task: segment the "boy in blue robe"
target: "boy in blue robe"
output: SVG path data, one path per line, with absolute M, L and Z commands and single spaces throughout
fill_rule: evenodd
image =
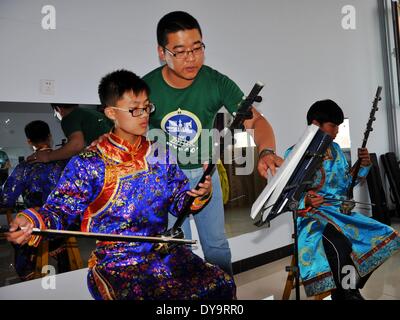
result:
M 311 296 L 331 291 L 333 300 L 344 300 L 363 299 L 359 291 L 363 286 L 371 273 L 396 252 L 400 246 L 400 238 L 397 232 L 392 228 L 355 211 L 346 214 L 342 209 L 342 200 L 347 200 L 347 192 L 352 180 L 352 173 L 344 154 L 337 143 L 333 142 L 326 152 L 322 165 L 316 173 L 314 183 L 305 195 L 302 201 L 297 222 L 299 233 L 299 260 L 300 276 L 307 295 Z M 339 126 L 344 120 L 343 110 L 332 100 L 323 100 L 315 103 L 311 106 L 307 114 L 308 125 L 314 124 L 334 139 L 337 135 Z M 359 149 L 358 156 L 361 163 L 361 168 L 358 174 L 357 183 L 365 179 L 371 166 L 368 149 Z

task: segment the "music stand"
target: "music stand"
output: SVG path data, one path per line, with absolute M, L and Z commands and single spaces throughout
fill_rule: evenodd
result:
M 322 163 L 324 155 L 328 147 L 332 143 L 332 138 L 314 125 L 310 125 L 276 174 L 271 180 L 258 198 L 252 206 L 251 215 L 253 219 L 261 212 L 263 217 L 255 224 L 261 226 L 265 224 L 269 225 L 270 221 L 285 212 L 291 211 L 293 219 L 294 257 L 294 266 L 287 267 L 285 271 L 292 271 L 295 276 L 296 282 L 296 300 L 300 300 L 299 281 L 298 252 L 298 240 L 297 213 L 302 196 L 307 187 L 312 184 L 315 173 Z

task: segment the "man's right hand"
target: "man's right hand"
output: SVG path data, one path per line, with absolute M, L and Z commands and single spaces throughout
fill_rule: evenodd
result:
M 27 219 L 21 216 L 17 216 L 10 224 L 10 228 L 8 233 L 5 233 L 7 240 L 15 244 L 24 245 L 30 240 L 33 228 L 34 227 L 32 223 L 27 220 Z
M 46 163 L 50 161 L 49 157 L 49 153 L 53 151 L 50 150 L 45 150 L 41 151 L 37 151 L 31 155 L 27 157 L 26 161 L 29 162 L 35 163 L 37 162 Z
M 105 133 L 107 134 L 104 134 L 100 136 L 90 144 L 88 148 L 89 148 L 93 147 L 102 142 L 109 137 L 109 133 Z

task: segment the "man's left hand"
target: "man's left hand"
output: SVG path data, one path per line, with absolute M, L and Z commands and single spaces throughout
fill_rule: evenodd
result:
M 212 190 L 212 179 L 210 175 L 208 175 L 203 183 L 199 183 L 199 187 L 200 187 L 198 190 L 194 189 L 194 188 L 189 191 L 187 191 L 187 194 L 193 197 L 203 197 L 206 195 L 210 194 Z M 203 164 L 203 169 L 205 172 L 206 168 L 207 170 L 208 164 Z
M 261 176 L 265 177 L 267 179 L 269 169 L 273 177 L 274 174 L 275 175 L 277 167 L 281 166 L 283 162 L 283 159 L 275 154 L 271 153 L 263 156 L 259 159 L 258 164 L 258 172 L 259 172 Z

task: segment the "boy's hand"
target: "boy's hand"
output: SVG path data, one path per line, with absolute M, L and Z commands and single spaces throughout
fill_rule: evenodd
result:
M 211 176 L 209 175 L 207 176 L 206 177 L 204 183 L 200 183 L 199 186 L 200 187 L 198 190 L 192 189 L 189 191 L 187 191 L 187 194 L 193 197 L 202 197 L 211 193 L 212 189 L 212 187 Z M 204 166 L 203 164 L 203 168 L 205 171 L 208 165 L 206 163 Z
M 362 167 L 366 167 L 370 165 L 371 165 L 372 162 L 371 162 L 369 153 L 367 148 L 359 148 L 358 151 L 358 158 L 359 158 L 361 163 L 360 163 Z
M 320 195 L 319 195 L 314 191 L 308 191 L 305 198 L 305 204 L 306 206 L 310 206 L 316 208 L 317 208 L 324 203 L 324 198 Z
M 10 228 L 8 233 L 5 233 L 7 240 L 15 244 L 24 245 L 30 240 L 33 227 L 34 227 L 32 223 L 27 220 L 26 218 L 19 216 L 14 219 L 10 224 Z

